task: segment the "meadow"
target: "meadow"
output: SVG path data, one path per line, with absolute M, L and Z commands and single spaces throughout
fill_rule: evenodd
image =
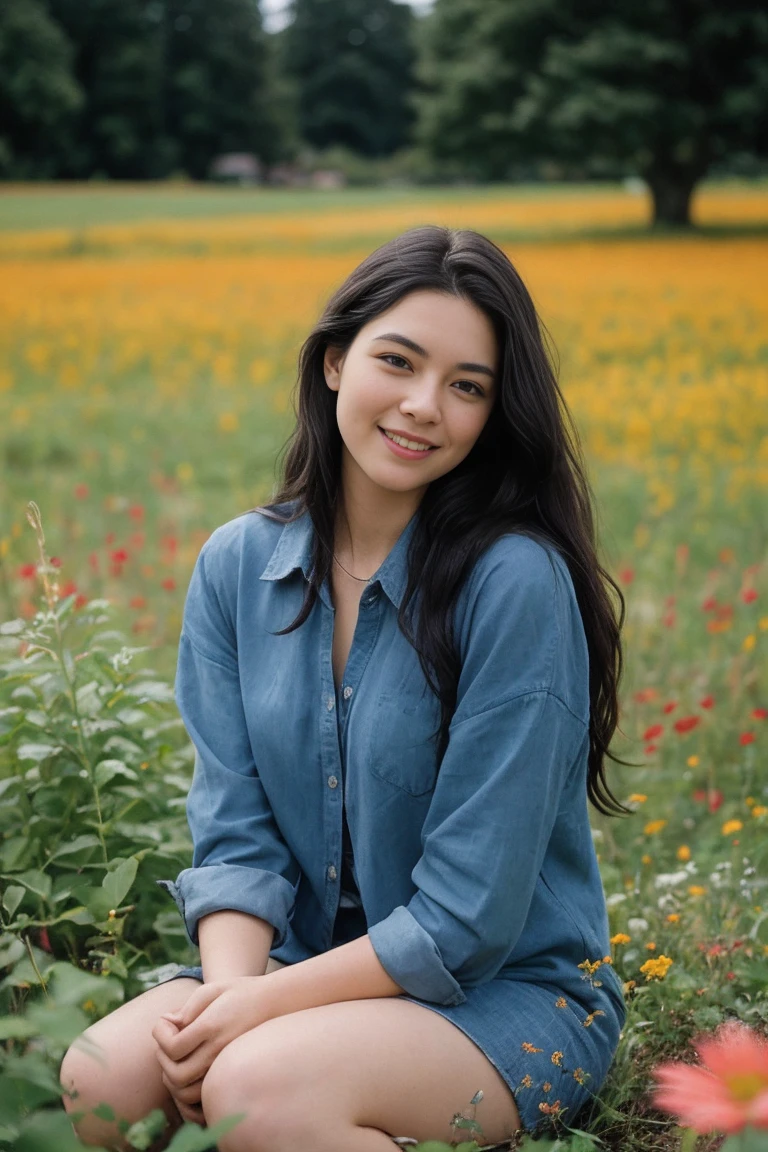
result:
M 564 1149 L 678 1149 L 685 1135 L 649 1101 L 650 1070 L 661 1060 L 686 1053 L 690 1037 L 732 1015 L 768 1033 L 768 767 L 768 515 L 768 185 L 712 184 L 696 194 L 693 234 L 648 232 L 648 198 L 623 187 L 404 189 L 338 192 L 7 186 L 0 195 L 0 669 L 0 1083 L 0 1147 L 79 1149 L 56 1102 L 55 1058 L 84 1025 L 148 984 L 164 964 L 197 962 L 154 879 L 173 875 L 192 858 L 183 806 L 192 760 L 170 693 L 186 583 L 200 546 L 216 526 L 271 496 L 281 449 L 292 429 L 296 360 L 301 341 L 333 288 L 372 247 L 414 223 L 476 227 L 502 245 L 526 282 L 557 351 L 561 386 L 576 423 L 595 497 L 603 562 L 622 588 L 627 608 L 621 718 L 612 751 L 634 766 L 607 765 L 610 787 L 634 812 L 622 820 L 591 815 L 610 912 L 612 955 L 588 958 L 587 980 L 611 962 L 623 980 L 628 1016 L 615 1064 L 588 1117 L 557 1146 Z M 29 500 L 39 506 L 46 543 L 27 519 Z M 718 1139 L 703 1137 L 689 1148 L 716 1148 Z

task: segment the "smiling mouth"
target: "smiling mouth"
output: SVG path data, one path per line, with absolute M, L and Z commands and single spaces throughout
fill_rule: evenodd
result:
M 422 444 L 408 437 L 398 436 L 395 439 L 395 435 L 382 427 L 378 426 L 381 432 L 384 437 L 405 450 L 418 454 L 427 454 L 431 451 L 436 450 L 437 445 Z M 419 443 L 418 448 L 412 448 L 408 445 Z M 402 440 L 407 440 L 406 444 L 401 443 Z

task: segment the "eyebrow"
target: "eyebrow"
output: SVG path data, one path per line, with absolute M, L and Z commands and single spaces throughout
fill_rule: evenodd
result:
M 372 342 L 385 340 L 398 343 L 425 358 L 428 358 L 428 352 L 416 342 L 400 334 L 394 333 L 389 333 L 374 337 Z M 462 370 L 486 375 L 493 379 L 495 378 L 495 374 L 491 369 L 484 365 L 470 362 L 460 362 L 455 367 Z

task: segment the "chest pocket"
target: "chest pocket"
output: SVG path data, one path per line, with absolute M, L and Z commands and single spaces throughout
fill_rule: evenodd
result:
M 373 775 L 400 790 L 416 798 L 433 792 L 437 776 L 437 738 L 432 736 L 439 726 L 440 716 L 439 702 L 427 684 L 417 658 L 413 662 L 397 690 L 380 692 L 373 704 L 370 737 L 369 769 Z

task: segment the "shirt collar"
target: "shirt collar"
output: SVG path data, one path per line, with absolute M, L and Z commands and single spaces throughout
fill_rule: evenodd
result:
M 300 516 L 283 527 L 272 555 L 260 577 L 263 580 L 281 580 L 299 568 L 308 581 L 311 573 L 314 530 L 309 511 L 305 510 Z M 369 587 L 378 582 L 394 606 L 399 609 L 407 583 L 407 556 L 410 539 L 415 529 L 418 509 L 407 524 L 388 555 L 374 574 Z

